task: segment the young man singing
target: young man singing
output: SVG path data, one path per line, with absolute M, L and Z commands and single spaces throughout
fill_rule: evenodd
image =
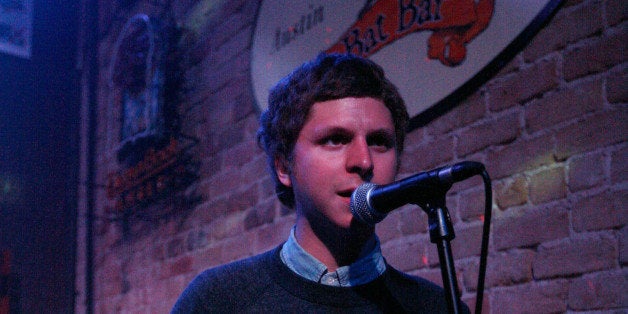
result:
M 275 179 L 277 195 L 283 205 L 296 210 L 296 222 L 286 242 L 272 250 L 262 254 L 205 271 L 196 278 L 182 294 L 172 313 L 199 313 L 286 312 L 424 313 L 444 313 L 448 309 L 442 288 L 423 279 L 403 274 L 387 264 L 381 253 L 380 244 L 373 227 L 357 222 L 350 211 L 350 198 L 353 191 L 363 183 L 386 184 L 392 182 L 396 175 L 403 146 L 408 117 L 404 102 L 393 84 L 385 78 L 383 70 L 372 61 L 349 55 L 322 55 L 314 60 L 304 64 L 278 83 L 270 92 L 268 110 L 262 114 L 258 139 L 267 154 L 271 176 Z

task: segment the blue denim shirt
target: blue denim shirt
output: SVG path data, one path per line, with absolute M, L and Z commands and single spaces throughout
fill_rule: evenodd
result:
M 385 272 L 386 268 L 379 240 L 375 235 L 375 244 L 369 253 L 363 255 L 356 261 L 350 265 L 339 267 L 335 272 L 329 272 L 325 265 L 307 252 L 298 244 L 295 237 L 293 228 L 288 239 L 282 247 L 280 255 L 283 263 L 295 273 L 306 279 L 330 286 L 347 287 L 355 286 L 367 283 L 375 279 Z

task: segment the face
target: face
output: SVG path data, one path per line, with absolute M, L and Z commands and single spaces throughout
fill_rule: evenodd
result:
M 295 207 L 297 211 L 297 220 L 304 218 L 310 223 L 332 224 L 342 228 L 349 228 L 353 217 L 349 208 L 351 194 L 358 186 L 367 181 L 377 184 L 385 184 L 393 181 L 396 173 L 397 154 L 395 147 L 395 130 L 390 112 L 380 100 L 369 98 L 344 98 L 314 104 L 295 144 L 292 161 L 285 166 L 277 162 L 277 171 L 279 179 L 284 185 L 292 187 L 295 195 Z

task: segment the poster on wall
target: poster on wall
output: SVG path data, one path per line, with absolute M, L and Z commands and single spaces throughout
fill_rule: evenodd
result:
M 196 139 L 181 133 L 178 127 L 177 102 L 180 75 L 174 54 L 178 50 L 169 44 L 176 42 L 179 33 L 174 25 L 158 18 L 139 13 L 133 16 L 124 24 L 114 44 L 109 70 L 108 87 L 108 112 L 111 129 L 119 129 L 116 148 L 119 168 L 107 175 L 107 196 L 115 201 L 115 205 L 107 210 L 109 214 L 127 217 L 133 213 L 144 218 L 157 217 L 162 213 L 156 210 L 148 211 L 142 210 L 165 198 L 184 199 L 175 194 L 186 188 L 197 177 L 195 165 L 190 161 L 191 157 L 189 150 L 197 143 Z
M 421 126 L 450 109 L 483 83 L 521 49 L 540 28 L 560 4 L 561 0 L 532 0 L 524 1 L 502 0 L 385 0 L 339 1 L 310 0 L 306 1 L 266 0 L 260 5 L 253 37 L 251 63 L 251 75 L 255 97 L 260 110 L 266 110 L 268 91 L 275 83 L 303 62 L 311 59 L 321 52 L 353 53 L 372 59 L 383 67 L 388 77 L 398 88 L 407 105 L 411 118 L 411 129 Z
M 0 52 L 24 58 L 30 58 L 31 54 L 32 23 L 33 19 L 33 0 L 10 0 L 8 1 L 0 1 Z

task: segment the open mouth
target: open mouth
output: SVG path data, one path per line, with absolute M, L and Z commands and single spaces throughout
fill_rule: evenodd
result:
M 337 193 L 339 196 L 344 197 L 350 198 L 354 190 L 355 189 L 351 189 L 347 190 L 341 191 Z

